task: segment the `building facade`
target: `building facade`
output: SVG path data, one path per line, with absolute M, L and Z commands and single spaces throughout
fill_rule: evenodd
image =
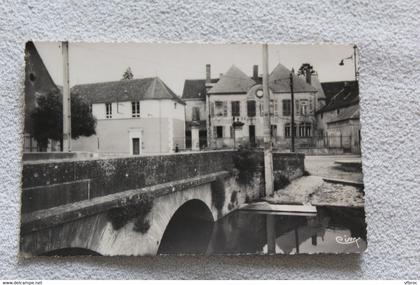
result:
M 207 108 L 208 93 L 207 92 L 219 79 L 211 79 L 210 70 L 210 65 L 206 65 L 206 79 L 185 79 L 182 97 L 183 100 L 186 104 L 185 111 L 186 131 L 185 135 L 186 139 L 186 149 L 204 149 L 208 147 L 208 137 L 207 133 L 209 114 Z M 198 128 L 198 134 L 199 138 L 198 145 L 192 145 L 192 128 Z
M 92 112 L 97 120 L 96 135 L 88 138 L 84 137 L 72 141 L 72 150 L 80 151 L 98 152 L 105 155 L 135 155 L 169 153 L 185 148 L 185 104 L 159 77 L 151 78 L 124 80 L 111 82 L 77 85 L 72 88 L 72 94 L 79 94 L 90 103 Z
M 209 115 L 210 120 L 208 125 L 210 147 L 216 149 L 237 147 L 241 145 L 248 145 L 254 147 L 263 147 L 263 127 L 264 109 L 261 77 L 258 74 L 258 66 L 253 67 L 253 76 L 249 76 L 233 65 L 208 91 Z M 290 149 L 292 131 L 291 120 L 291 106 L 290 71 L 279 63 L 271 73 L 269 77 L 271 129 L 273 147 L 282 150 Z M 316 98 L 318 90 L 309 84 L 301 77 L 293 74 L 293 81 L 294 97 L 296 146 L 305 146 L 312 141 L 315 125 L 315 111 L 318 105 Z

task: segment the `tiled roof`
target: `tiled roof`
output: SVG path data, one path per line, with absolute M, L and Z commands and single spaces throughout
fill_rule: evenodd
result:
M 160 78 L 155 77 L 153 78 L 149 78 L 125 80 L 78 85 L 74 86 L 71 90 L 72 94 L 79 94 L 91 103 L 100 103 L 122 101 L 160 100 L 165 99 L 170 99 L 182 104 L 186 103 L 178 97 Z
M 317 97 L 319 98 L 317 99 L 323 98 L 325 99 L 326 97 L 324 91 L 320 82 L 317 75 L 312 75 L 311 78 L 311 85 L 315 88 L 317 89 L 318 93 Z
M 256 82 L 248 76 L 245 73 L 235 66 L 232 66 L 225 74 L 221 75 L 220 80 L 207 92 L 210 94 L 225 94 L 246 93 L 249 88 L 256 84 Z
M 358 84 L 353 82 L 350 84 L 346 84 L 345 81 L 340 82 L 322 83 L 322 85 L 327 97 L 327 104 L 323 108 L 318 111 L 318 113 L 326 112 L 340 108 L 343 108 L 355 105 L 358 105 L 359 101 L 359 93 Z M 333 90 L 337 92 L 332 96 L 330 92 Z
M 353 93 L 354 92 L 358 92 L 358 82 L 356 81 L 337 81 L 335 82 L 325 82 L 321 83 L 322 88 L 323 88 L 327 103 L 329 103 L 330 99 L 335 95 L 345 88 L 351 89 Z
M 207 94 L 206 89 L 206 80 L 204 79 L 186 79 L 184 83 L 183 93 L 182 95 L 182 99 L 202 99 L 204 100 Z M 215 83 L 219 80 L 217 79 L 211 79 L 211 83 Z
M 272 91 L 276 93 L 291 93 L 290 86 L 290 73 L 291 71 L 281 64 L 279 63 L 274 69 L 271 73 L 269 77 L 269 86 Z M 300 77 L 294 74 L 293 77 L 293 85 L 295 93 L 306 92 L 316 92 L 317 90 Z

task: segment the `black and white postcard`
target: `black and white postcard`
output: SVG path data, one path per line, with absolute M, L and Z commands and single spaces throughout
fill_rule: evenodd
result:
M 201 255 L 362 253 L 367 247 L 361 151 L 361 135 L 359 93 L 359 51 L 357 45 L 309 44 L 236 44 L 27 42 L 25 49 L 25 83 L 20 253 L 23 257 L 80 255 L 133 256 L 178 254 L 197 254 Z

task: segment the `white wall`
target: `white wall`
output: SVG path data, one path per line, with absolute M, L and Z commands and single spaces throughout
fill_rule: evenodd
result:
M 179 103 L 172 100 L 140 100 L 140 118 L 157 118 L 161 117 L 177 119 L 184 120 L 184 115 L 185 105 Z M 130 101 L 126 102 L 112 102 L 112 119 L 123 119 L 132 118 L 132 105 Z M 105 103 L 97 103 L 92 105 L 92 112 L 94 116 L 98 119 L 106 119 L 106 110 Z

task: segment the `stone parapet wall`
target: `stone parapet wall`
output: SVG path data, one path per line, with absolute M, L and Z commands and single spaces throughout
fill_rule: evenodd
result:
M 103 196 L 132 189 L 138 189 L 150 186 L 193 178 L 221 171 L 227 171 L 233 175 L 234 170 L 233 156 L 237 152 L 231 150 L 225 151 L 194 152 L 165 155 L 127 157 L 103 159 L 40 161 L 24 162 L 22 176 L 22 212 L 25 213 Z M 280 173 L 291 180 L 304 174 L 304 154 L 273 153 L 274 173 Z M 261 164 L 263 157 L 263 152 L 258 150 L 257 154 Z

